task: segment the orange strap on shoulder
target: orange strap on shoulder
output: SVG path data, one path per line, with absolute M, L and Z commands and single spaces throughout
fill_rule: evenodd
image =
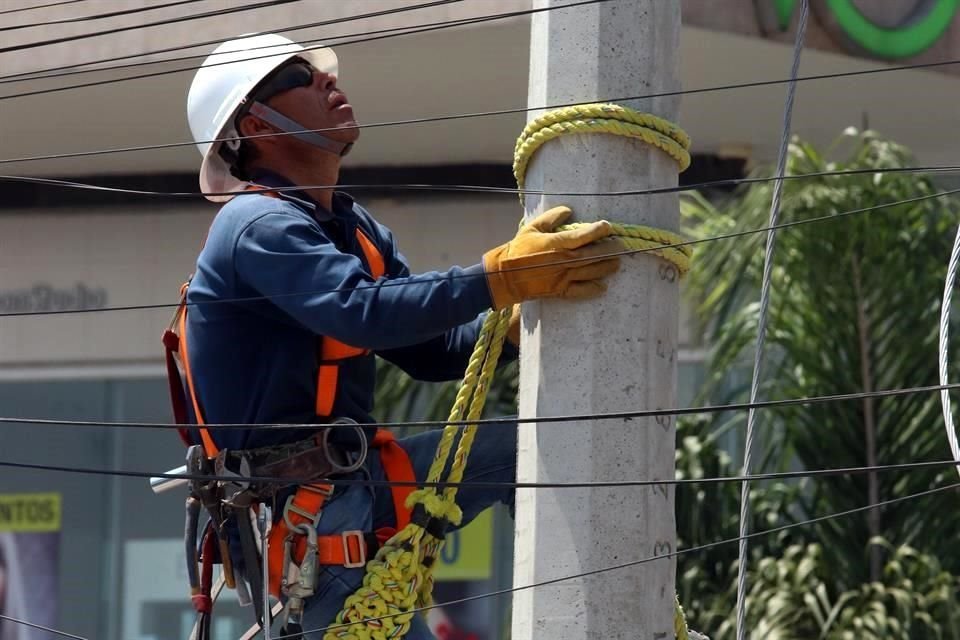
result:
M 361 531 L 351 530 L 337 534 L 317 536 L 318 562 L 322 565 L 336 565 L 352 568 L 363 567 L 372 551 L 368 546 L 368 536 Z M 333 485 L 322 483 L 300 485 L 285 507 L 286 515 L 294 525 L 304 524 L 315 527 L 321 516 L 323 507 L 333 490 Z M 416 481 L 414 471 L 408 455 L 389 431 L 378 429 L 370 446 L 379 450 L 387 481 L 412 483 Z M 268 556 L 270 592 L 279 598 L 284 562 L 284 544 L 289 532 L 286 520 L 282 517 L 273 527 L 268 537 Z M 410 510 L 406 506 L 406 499 L 417 487 L 410 486 L 390 486 L 396 515 L 396 527 L 376 531 L 376 537 L 381 543 L 409 524 Z M 305 536 L 296 534 L 292 560 L 299 564 L 302 560 L 306 543 Z
M 367 350 L 349 345 L 329 337 L 320 337 L 319 360 L 316 389 L 316 401 L 315 410 L 317 415 L 326 417 L 332 414 L 337 391 L 340 361 L 350 358 L 367 354 Z M 378 248 L 358 226 L 355 235 L 374 279 L 382 277 L 385 272 L 385 261 Z

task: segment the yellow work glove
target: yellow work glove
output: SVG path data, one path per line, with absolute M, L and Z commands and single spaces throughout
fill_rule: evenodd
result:
M 619 269 L 619 258 L 608 256 L 620 250 L 619 244 L 608 242 L 592 244 L 609 236 L 612 230 L 608 222 L 600 221 L 572 230 L 552 232 L 573 214 L 568 207 L 560 206 L 548 210 L 521 228 L 513 240 L 487 252 L 482 258 L 494 308 L 500 309 L 525 300 L 544 298 L 582 299 L 598 296 L 607 289 L 602 280 Z
M 515 346 L 519 348 L 521 336 L 521 308 L 519 304 L 514 304 L 511 313 L 510 323 L 508 329 L 506 338 Z

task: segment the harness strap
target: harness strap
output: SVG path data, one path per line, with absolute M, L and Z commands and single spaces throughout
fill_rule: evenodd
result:
M 187 343 L 186 320 L 187 311 L 186 300 L 188 282 L 181 287 L 181 299 L 170 328 L 163 335 L 169 386 L 174 416 L 177 423 L 184 425 L 191 424 L 188 413 L 187 401 L 182 388 L 186 387 L 205 452 L 208 457 L 215 457 L 219 450 L 207 428 L 190 367 Z M 329 337 L 320 336 L 318 340 L 318 367 L 316 385 L 315 411 L 318 416 L 327 417 L 332 415 L 338 387 L 340 362 L 369 353 L 366 349 L 351 346 Z M 386 264 L 383 256 L 375 244 L 358 225 L 355 235 L 372 277 L 376 280 L 386 274 Z M 185 429 L 179 429 L 180 436 L 186 445 L 192 444 Z M 182 379 L 176 361 L 178 356 L 184 373 Z M 264 188 L 257 185 L 250 185 L 247 190 L 259 190 Z M 264 196 L 279 197 L 276 193 L 267 191 Z
M 373 536 L 357 530 L 345 531 L 337 534 L 317 536 L 318 564 L 323 565 L 336 565 L 352 568 L 364 567 L 367 559 L 373 555 L 378 547 L 409 522 L 411 512 L 406 506 L 406 497 L 417 488 L 412 486 L 391 486 L 396 516 L 397 526 L 378 529 Z M 270 578 L 270 592 L 278 597 L 285 567 L 285 541 L 291 533 L 287 521 L 294 526 L 302 524 L 315 527 L 333 487 L 328 484 L 317 483 L 309 485 L 300 485 L 285 509 L 285 517 L 273 526 L 268 538 L 268 558 Z M 408 455 L 389 431 L 379 428 L 371 445 L 379 450 L 386 477 L 391 482 L 415 482 L 415 475 Z M 302 561 L 306 545 L 305 536 L 296 535 L 291 560 L 297 564 Z
M 180 350 L 179 351 L 186 379 L 186 384 L 192 403 L 196 423 L 200 426 L 199 430 L 205 453 L 210 458 L 216 457 L 219 450 L 208 430 L 204 427 L 206 423 L 198 400 L 189 360 L 189 351 L 187 342 L 186 313 L 185 301 L 187 284 L 185 283 L 182 288 L 181 310 L 178 314 Z
M 379 450 L 381 462 L 388 480 L 392 482 L 415 482 L 415 476 L 411 461 L 407 453 L 396 441 L 395 437 L 390 431 L 381 428 L 377 430 L 371 446 Z M 405 486 L 391 485 L 396 518 L 396 527 L 398 531 L 404 529 L 409 522 L 411 510 L 406 506 L 409 495 L 416 490 L 416 486 Z
M 366 355 L 368 350 L 351 346 L 330 337 L 321 337 L 320 341 L 315 410 L 318 416 L 327 416 L 332 415 L 338 383 L 340 362 L 346 359 Z M 355 236 L 365 258 L 372 277 L 377 280 L 384 275 L 386 271 L 384 258 L 376 246 L 358 226 Z
M 177 425 L 187 425 L 189 421 L 182 379 L 176 361 L 176 354 L 179 350 L 180 340 L 176 333 L 168 328 L 163 332 L 162 341 L 164 346 L 168 385 L 174 419 Z M 178 427 L 177 433 L 186 447 L 192 446 L 186 427 Z
M 249 113 L 273 125 L 282 131 L 291 134 L 296 138 L 311 145 L 338 156 L 345 156 L 351 149 L 354 143 L 343 143 L 321 135 L 312 131 L 261 102 L 253 102 L 249 109 Z

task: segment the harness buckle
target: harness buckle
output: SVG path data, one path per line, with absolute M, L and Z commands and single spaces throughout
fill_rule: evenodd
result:
M 311 491 L 324 497 L 320 507 L 316 513 L 311 513 L 300 507 L 294 504 L 297 493 L 289 495 L 284 505 L 283 514 L 284 520 L 289 530 L 293 531 L 297 529 L 298 525 L 290 520 L 290 512 L 294 513 L 309 521 L 311 527 L 315 530 L 319 523 L 323 510 L 323 505 L 332 494 L 334 489 L 333 485 L 323 484 L 300 485 L 298 492 L 302 490 Z
M 358 530 L 342 531 L 341 536 L 344 552 L 344 561 L 343 566 L 346 568 L 361 568 L 365 566 L 367 559 L 366 546 L 366 542 L 363 531 Z M 356 551 L 355 555 L 351 550 L 351 541 Z M 357 557 L 357 560 L 353 560 L 352 557 Z

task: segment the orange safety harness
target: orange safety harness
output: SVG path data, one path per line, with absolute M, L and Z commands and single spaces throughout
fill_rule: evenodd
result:
M 181 426 L 178 430 L 185 444 L 191 445 L 188 429 L 197 426 L 206 456 L 211 459 L 217 456 L 219 449 L 211 436 L 198 398 L 189 360 L 186 326 L 188 281 L 181 286 L 180 301 L 172 321 L 163 335 L 171 401 L 176 422 Z M 397 528 L 384 527 L 371 534 L 355 531 L 317 537 L 318 564 L 363 567 L 376 548 L 409 523 L 410 511 L 406 506 L 407 497 L 417 488 L 411 484 L 403 486 L 391 485 Z M 268 557 L 271 593 L 278 597 L 285 567 L 284 542 L 291 533 L 287 521 L 299 530 L 301 523 L 316 527 L 323 508 L 333 489 L 330 483 L 319 482 L 299 486 L 286 507 L 285 517 L 272 527 L 268 540 Z M 351 346 L 327 336 L 318 336 L 318 366 L 316 384 L 316 415 L 329 419 L 336 397 L 340 364 L 346 360 L 368 354 L 369 350 Z M 370 446 L 378 450 L 387 480 L 392 482 L 415 483 L 414 471 L 406 451 L 396 443 L 394 436 L 388 430 L 378 429 Z M 366 234 L 358 226 L 356 236 L 373 278 L 382 277 L 386 270 L 382 254 Z M 303 557 L 306 544 L 305 536 L 297 535 L 292 560 L 299 563 Z M 192 407 L 195 422 L 191 421 L 187 408 L 187 393 Z M 278 196 L 270 191 L 264 195 Z

